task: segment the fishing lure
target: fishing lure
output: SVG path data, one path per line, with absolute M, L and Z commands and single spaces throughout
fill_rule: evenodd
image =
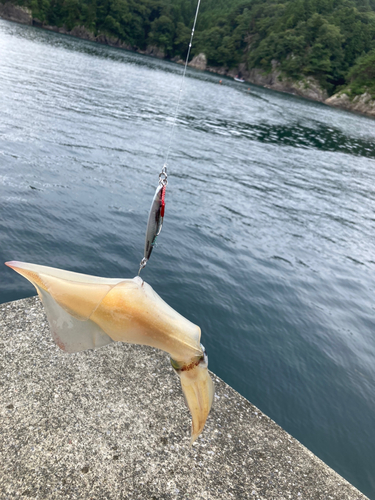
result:
M 168 182 L 167 177 L 167 168 L 165 164 L 159 176 L 159 183 L 152 201 L 149 213 L 145 239 L 144 256 L 141 261 L 138 275 L 139 277 L 141 271 L 146 265 L 149 259 L 154 246 L 162 228 L 165 210 L 165 193 Z
M 195 441 L 203 429 L 213 401 L 214 387 L 208 371 L 208 360 L 204 348 L 200 343 L 201 331 L 199 327 L 185 318 L 173 309 L 156 294 L 153 289 L 138 276 L 133 279 L 113 279 L 96 277 L 28 263 L 12 261 L 5 264 L 32 282 L 44 306 L 54 341 L 63 350 L 70 353 L 99 348 L 115 341 L 152 346 L 170 354 L 172 366 L 179 377 L 186 402 L 192 416 L 191 444 Z

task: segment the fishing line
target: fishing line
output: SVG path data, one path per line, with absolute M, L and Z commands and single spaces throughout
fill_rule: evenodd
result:
M 164 163 L 164 165 L 166 168 L 168 160 L 171 147 L 172 140 L 174 135 L 175 129 L 181 98 L 183 92 L 183 88 L 185 77 L 187 67 L 193 40 L 195 29 L 197 19 L 201 0 L 198 0 L 194 21 L 189 43 L 187 55 L 185 62 L 184 69 L 181 81 L 178 98 L 170 134 L 168 147 L 167 152 Z
M 149 259 L 157 238 L 161 231 L 164 217 L 165 205 L 165 193 L 168 182 L 167 175 L 167 165 L 171 148 L 172 140 L 174 136 L 176 125 L 184 84 L 186 72 L 196 26 L 201 0 L 198 0 L 193 26 L 190 37 L 190 39 L 179 91 L 177 103 L 170 131 L 167 151 L 162 169 L 159 175 L 159 182 L 153 199 L 151 204 L 146 231 L 145 245 L 144 250 L 144 255 L 141 261 L 138 275 L 139 277 L 141 271 L 146 265 Z

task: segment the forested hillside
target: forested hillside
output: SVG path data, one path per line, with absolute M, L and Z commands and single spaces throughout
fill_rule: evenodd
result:
M 276 65 L 281 74 L 294 80 L 313 75 L 330 94 L 350 82 L 355 93 L 361 93 L 367 88 L 375 95 L 375 0 L 202 0 L 193 47 L 192 55 L 204 52 L 210 66 L 236 67 L 241 63 L 245 63 L 247 69 L 258 68 L 268 72 Z M 196 6 L 196 0 L 18 0 L 18 4 L 32 8 L 33 17 L 47 25 L 65 26 L 68 31 L 77 26 L 84 26 L 95 35 L 104 34 L 118 38 L 134 48 L 143 50 L 150 45 L 159 47 L 169 58 L 185 56 Z

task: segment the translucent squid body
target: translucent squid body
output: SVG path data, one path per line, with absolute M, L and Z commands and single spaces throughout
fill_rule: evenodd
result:
M 13 261 L 6 264 L 27 279 L 34 285 L 45 308 L 53 339 L 60 348 L 69 353 L 98 348 L 115 341 L 151 346 L 170 353 L 172 366 L 179 376 L 183 392 L 192 417 L 191 444 L 195 441 L 202 431 L 211 408 L 214 391 L 213 383 L 208 372 L 208 360 L 203 347 L 200 343 L 201 329 L 179 314 L 161 299 L 150 286 L 139 277 L 132 279 L 112 279 L 96 277 L 38 265 Z

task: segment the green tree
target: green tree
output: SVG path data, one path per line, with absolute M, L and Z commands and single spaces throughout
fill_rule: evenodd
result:
M 81 18 L 80 4 L 80 0 L 64 0 L 62 10 L 62 14 L 66 28 L 69 30 L 73 29 L 74 26 L 80 24 Z
M 351 91 L 353 95 L 360 94 L 364 93 L 366 91 L 370 92 L 375 98 L 375 49 L 374 49 L 357 59 L 356 63 L 350 70 L 347 78 Z
M 155 45 L 161 48 L 165 51 L 168 56 L 172 55 L 173 51 L 173 43 L 174 39 L 175 29 L 173 22 L 168 16 L 164 15 L 154 20 L 151 24 L 151 30 L 149 34 L 149 42 L 151 45 Z
M 191 30 L 182 22 L 178 22 L 176 27 L 175 34 L 174 44 L 175 50 L 179 56 L 185 58 L 186 56 L 191 35 Z

